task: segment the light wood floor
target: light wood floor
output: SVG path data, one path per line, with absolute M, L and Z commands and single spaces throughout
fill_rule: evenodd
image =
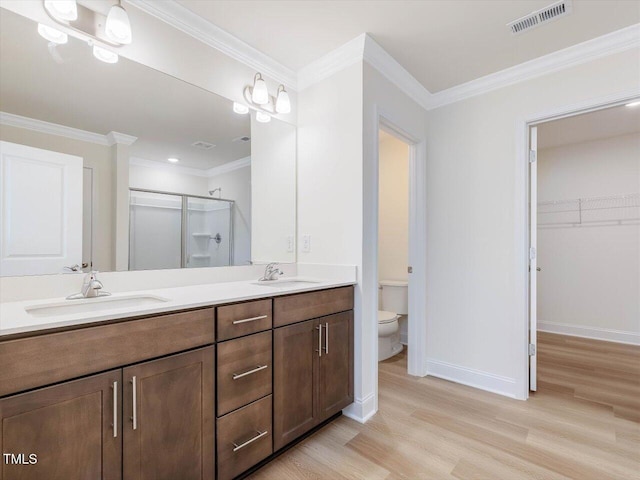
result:
M 379 411 L 365 426 L 343 416 L 251 476 L 253 480 L 344 479 L 430 479 L 509 480 L 528 479 L 625 480 L 640 479 L 640 425 L 638 421 L 640 390 L 640 347 L 631 347 L 546 334 L 541 334 L 539 344 L 540 374 L 539 390 L 526 403 L 431 377 L 421 378 L 409 377 L 406 373 L 406 355 L 399 355 L 379 365 Z

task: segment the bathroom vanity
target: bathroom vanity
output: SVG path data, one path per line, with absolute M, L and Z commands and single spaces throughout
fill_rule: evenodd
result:
M 105 319 L 0 336 L 0 450 L 5 453 L 23 454 L 26 464 L 31 453 L 37 455 L 37 463 L 26 465 L 4 464 L 0 470 L 0 480 L 39 479 L 230 479 L 246 473 L 335 416 L 353 401 L 353 285 L 331 286 L 319 284 L 300 293 L 291 293 L 289 288 L 271 289 L 261 298 L 227 302 L 218 297 L 208 305 L 153 314 Z

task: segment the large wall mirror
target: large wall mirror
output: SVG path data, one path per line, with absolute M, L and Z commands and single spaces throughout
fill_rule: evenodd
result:
M 257 122 L 254 114 L 235 114 L 232 101 L 123 57 L 113 65 L 97 60 L 85 43 L 70 36 L 67 44 L 56 45 L 39 36 L 35 22 L 3 9 L 0 18 L 0 116 L 1 163 L 0 168 L 0 275 L 5 276 L 96 270 L 106 271 L 246 265 L 252 263 L 295 261 L 296 171 L 296 127 L 274 119 L 267 123 Z

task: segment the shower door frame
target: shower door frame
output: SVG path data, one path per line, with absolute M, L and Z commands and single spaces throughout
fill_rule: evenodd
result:
M 205 196 L 180 193 L 148 189 L 130 187 L 128 193 L 137 192 L 175 196 L 181 198 L 181 264 L 180 268 L 189 268 L 186 266 L 187 254 L 187 237 L 188 207 L 188 198 L 196 198 L 208 200 L 213 200 L 226 202 L 230 204 L 229 227 L 229 266 L 233 266 L 234 252 L 234 216 L 235 200 Z M 131 238 L 131 221 L 129 227 L 129 238 Z M 131 205 L 131 195 L 129 195 L 129 205 Z M 132 254 L 129 251 L 129 256 Z M 131 260 L 129 259 L 129 265 Z

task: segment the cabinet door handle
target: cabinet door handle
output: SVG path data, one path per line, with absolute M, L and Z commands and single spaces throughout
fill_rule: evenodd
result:
M 257 435 L 253 437 L 245 442 L 239 445 L 234 442 L 233 444 L 234 448 L 233 447 L 233 452 L 235 452 L 245 447 L 268 434 L 268 430 L 263 432 L 257 431 Z
M 315 351 L 319 353 L 319 357 L 323 356 L 322 355 L 322 348 L 323 350 L 322 343 L 322 323 L 315 328 L 319 330 L 318 341 L 318 349 Z
M 117 414 L 118 392 L 118 382 L 114 381 L 112 386 L 113 392 L 113 437 L 116 438 L 117 436 Z
M 329 322 L 325 323 L 325 353 L 328 354 L 329 352 L 329 346 L 328 348 L 329 342 Z
M 133 414 L 131 418 L 132 422 L 132 426 L 133 430 L 137 430 L 137 383 L 136 376 L 133 376 L 131 381 L 132 385 L 132 397 L 133 405 L 132 412 Z
M 262 316 L 258 316 L 244 319 L 238 320 L 233 321 L 232 324 L 237 325 L 235 324 L 240 324 L 250 322 L 259 320 L 264 319 L 268 317 L 267 315 L 260 315 Z
M 234 380 L 235 380 L 255 373 L 265 369 L 268 368 L 268 365 L 262 365 L 247 371 L 240 374 L 233 373 L 232 378 Z

